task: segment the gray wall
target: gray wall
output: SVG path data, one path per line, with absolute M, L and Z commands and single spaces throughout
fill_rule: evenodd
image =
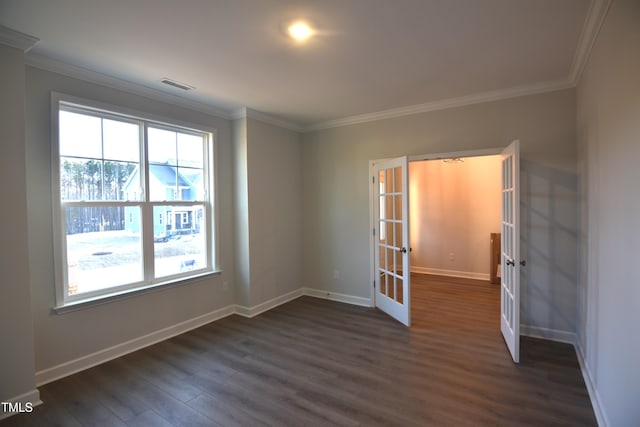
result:
M 0 45 L 0 119 L 0 194 L 8 207 L 0 210 L 0 222 L 3 226 L 2 234 L 3 244 L 0 248 L 0 287 L 2 294 L 0 301 L 1 320 L 0 325 L 0 395 L 0 401 L 4 402 L 35 390 L 33 327 L 31 312 L 29 281 L 27 219 L 27 191 L 24 137 L 25 131 L 24 96 L 25 90 L 24 51 Z
M 233 303 L 233 290 L 223 290 L 222 281 L 234 282 L 234 242 L 233 233 L 231 125 L 229 121 L 160 102 L 34 68 L 26 67 L 26 157 L 29 249 L 28 258 L 30 274 L 35 342 L 35 357 L 36 371 L 46 369 L 202 315 Z M 50 127 L 50 91 L 55 91 L 217 129 L 217 161 L 220 265 L 223 270 L 222 275 L 184 286 L 166 288 L 145 294 L 61 315 L 52 314 L 51 309 L 54 305 L 54 267 L 53 262 Z
M 575 132 L 575 90 L 565 90 L 545 94 L 523 97 L 312 132 L 303 136 L 304 286 L 368 298 L 370 294 L 369 253 L 369 161 L 388 157 L 458 151 L 507 146 L 514 138 L 521 141 L 522 165 L 522 252 L 527 261 L 522 292 L 522 324 L 571 333 L 575 332 L 577 253 L 577 195 Z M 339 270 L 338 280 L 333 278 L 333 270 Z
M 246 116 L 233 122 L 234 138 L 235 193 L 238 284 L 237 288 L 238 304 L 250 308 L 301 288 L 302 238 L 302 221 L 301 138 L 299 133 L 285 129 Z
M 236 284 L 235 288 L 236 302 L 240 305 L 247 307 L 251 306 L 250 268 L 249 227 L 249 206 L 247 153 L 248 149 L 247 130 L 247 118 L 233 120 L 233 165 L 234 173 L 233 194 L 235 221 L 234 225 L 236 264 Z
M 640 224 L 640 168 L 638 164 L 640 152 L 640 3 L 636 0 L 615 0 L 612 4 L 578 88 L 577 107 L 577 121 L 582 192 L 582 235 L 579 303 L 580 328 L 578 335 L 579 350 L 584 356 L 593 387 L 598 397 L 602 419 L 611 426 L 640 425 L 640 340 L 637 335 L 640 324 L 640 266 L 639 260 Z
M 249 242 L 251 265 L 251 282 L 252 306 L 300 288 L 302 280 L 302 192 L 301 137 L 298 133 L 250 118 L 247 119 L 249 188 L 250 218 L 250 231 Z

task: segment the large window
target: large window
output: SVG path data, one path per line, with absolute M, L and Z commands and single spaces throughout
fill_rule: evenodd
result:
M 56 110 L 57 138 L 53 152 L 56 226 L 57 302 L 60 306 L 178 281 L 214 271 L 213 237 L 213 133 L 161 121 L 149 120 L 139 115 L 126 115 L 109 108 L 100 108 L 62 96 L 56 96 L 53 105 Z

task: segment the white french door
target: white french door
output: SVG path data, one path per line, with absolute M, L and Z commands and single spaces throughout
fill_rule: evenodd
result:
M 520 202 L 519 185 L 519 141 L 514 141 L 502 152 L 502 218 L 501 279 L 501 331 L 514 362 L 519 364 L 520 334 L 520 227 L 519 206 Z
M 374 220 L 375 227 L 373 231 L 374 249 L 374 269 L 375 305 L 389 315 L 407 326 L 410 326 L 410 292 L 409 237 L 408 182 L 408 160 L 406 156 L 393 159 L 377 161 L 374 164 L 373 190 Z

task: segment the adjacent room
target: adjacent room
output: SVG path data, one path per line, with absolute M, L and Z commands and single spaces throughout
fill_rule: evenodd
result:
M 640 3 L 636 0 L 447 0 L 207 1 L 132 0 L 126 3 L 66 0 L 2 0 L 0 8 L 0 188 L 7 205 L 1 212 L 4 242 L 0 258 L 0 426 L 39 426 L 434 425 L 553 425 L 630 427 L 640 425 L 640 340 L 635 339 L 640 322 L 640 269 L 638 265 L 640 152 Z

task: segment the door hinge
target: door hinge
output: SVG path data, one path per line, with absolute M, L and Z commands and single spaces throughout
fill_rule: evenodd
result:
M 375 238 L 376 233 L 375 235 L 375 228 L 373 228 L 372 233 Z
M 373 283 L 373 287 L 375 290 L 376 286 L 376 283 L 374 279 Z
M 372 184 L 376 185 L 375 184 L 375 176 L 372 176 Z

